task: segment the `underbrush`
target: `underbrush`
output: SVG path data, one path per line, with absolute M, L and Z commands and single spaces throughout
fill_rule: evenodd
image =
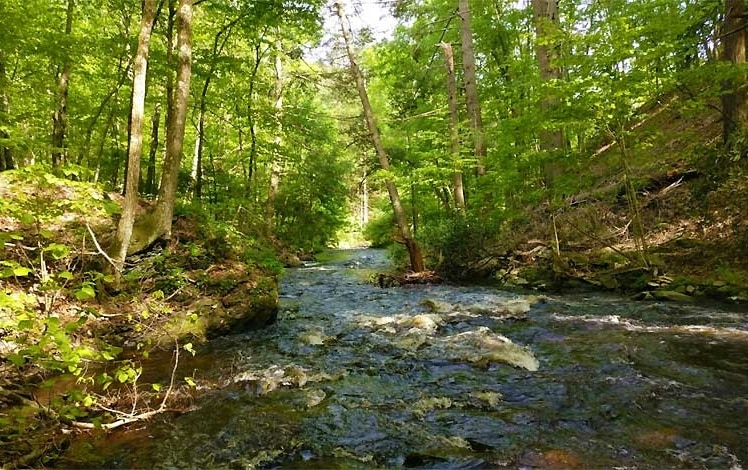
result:
M 171 351 L 175 369 L 180 354 L 194 354 L 199 344 L 214 335 L 267 324 L 274 319 L 277 308 L 277 280 L 282 268 L 271 245 L 261 238 L 242 233 L 229 224 L 218 223 L 196 207 L 182 206 L 177 209 L 171 239 L 128 258 L 121 281 L 117 283 L 104 254 L 115 228 L 115 218 L 119 210 L 119 194 L 107 194 L 100 186 L 61 179 L 36 166 L 0 173 L 0 372 L 0 460 L 13 467 L 43 464 L 54 459 L 65 438 L 60 432 L 64 427 L 113 427 L 165 409 L 167 400 L 173 400 L 179 390 L 196 385 L 192 377 L 163 376 L 159 382 L 143 383 L 144 366 L 155 349 Z M 145 200 L 140 209 L 149 207 Z

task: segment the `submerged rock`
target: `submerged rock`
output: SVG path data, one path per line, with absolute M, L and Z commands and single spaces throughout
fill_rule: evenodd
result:
M 436 344 L 432 347 L 439 349 L 437 354 L 455 360 L 463 360 L 475 364 L 485 365 L 490 362 L 502 362 L 531 371 L 537 371 L 539 367 L 539 362 L 527 347 L 519 346 L 504 336 L 494 333 L 488 327 L 478 327 L 476 330 L 465 332 L 434 340 Z

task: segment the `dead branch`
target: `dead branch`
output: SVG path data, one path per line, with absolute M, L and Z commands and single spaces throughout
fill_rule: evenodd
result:
M 102 255 L 113 267 L 117 272 L 117 266 L 114 262 L 109 256 L 101 247 L 93 231 L 87 222 L 86 226 L 91 237 L 98 251 L 98 253 Z

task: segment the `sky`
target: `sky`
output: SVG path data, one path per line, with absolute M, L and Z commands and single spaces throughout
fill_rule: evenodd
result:
M 352 27 L 354 38 L 363 27 L 368 27 L 376 40 L 380 40 L 391 37 L 397 21 L 388 11 L 386 4 L 389 0 L 344 0 L 345 10 Z M 326 14 L 324 25 L 325 35 L 321 46 L 310 51 L 309 57 L 320 60 L 325 58 L 330 47 L 330 42 L 339 38 L 340 25 L 336 16 L 333 12 L 330 1 L 330 7 L 325 9 Z M 357 6 L 354 12 L 353 1 Z

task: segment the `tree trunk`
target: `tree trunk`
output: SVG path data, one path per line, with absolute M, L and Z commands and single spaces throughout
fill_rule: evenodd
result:
M 558 26 L 559 17 L 558 0 L 532 0 L 535 17 L 536 37 L 536 52 L 541 79 L 548 82 L 561 78 L 561 70 L 554 62 L 558 59 L 557 45 L 548 45 L 548 37 L 552 36 L 554 31 Z M 551 154 L 543 166 L 543 177 L 545 185 L 552 193 L 555 179 L 561 171 L 559 165 L 553 161 L 553 153 L 557 152 L 563 148 L 563 134 L 560 129 L 544 129 L 539 132 L 541 150 Z M 556 99 L 550 96 L 544 96 L 541 100 L 540 108 L 544 114 L 548 114 L 556 104 Z
M 746 60 L 746 29 L 748 25 L 746 21 L 744 0 L 725 0 L 725 11 L 723 29 L 722 59 L 735 65 L 744 64 Z M 723 109 L 723 142 L 729 148 L 734 146 L 733 138 L 737 132 L 743 130 L 748 120 L 748 103 L 746 96 L 745 74 L 738 79 L 724 80 L 723 85 L 722 105 Z
M 173 121 L 175 74 L 176 67 L 174 57 L 176 44 L 174 38 L 174 34 L 176 26 L 177 4 L 177 0 L 167 0 L 168 4 L 168 14 L 166 32 L 166 77 L 165 86 L 166 108 L 165 124 L 167 141 L 170 134 L 169 129 Z
M 86 130 L 86 134 L 83 147 L 77 159 L 76 164 L 81 165 L 88 160 L 91 142 L 96 125 L 107 105 L 112 98 L 116 97 L 119 91 L 129 77 L 132 65 L 132 57 L 128 58 L 131 54 L 131 48 L 128 41 L 122 49 L 119 57 L 117 69 L 120 73 L 120 77 L 112 88 L 102 101 L 92 117 Z M 130 14 L 123 14 L 123 26 L 122 37 L 130 37 L 131 18 Z
M 258 72 L 264 53 L 261 48 L 261 40 L 254 45 L 255 53 L 255 59 L 250 77 L 249 89 L 247 105 L 247 117 L 251 139 L 246 181 L 245 182 L 245 197 L 250 198 L 253 186 L 253 178 L 256 172 L 257 140 L 255 125 L 253 105 L 254 101 L 254 89 Z
M 157 218 L 158 234 L 151 242 L 161 236 L 171 238 L 171 228 L 176 195 L 178 175 L 183 151 L 188 102 L 191 76 L 191 26 L 193 9 L 191 0 L 180 0 L 177 13 L 177 64 L 176 87 L 174 91 L 172 115 L 167 130 L 167 143 L 166 152 L 158 198 L 157 211 Z
M 176 84 L 171 79 L 167 79 L 167 95 L 171 95 L 168 88 L 175 85 L 172 98 L 167 98 L 171 103 L 171 109 L 167 111 L 166 149 L 156 207 L 152 213 L 136 222 L 140 237 L 131 243 L 128 253 L 134 253 L 147 247 L 160 238 L 170 239 L 177 187 L 179 170 L 182 158 L 191 75 L 191 27 L 193 7 L 193 0 L 180 0 L 176 14 L 177 42 L 177 63 Z M 174 7 L 170 3 L 170 10 Z
M 155 107 L 154 114 L 152 118 L 151 141 L 149 148 L 149 155 L 145 185 L 145 193 L 152 196 L 156 191 L 155 184 L 156 162 L 156 155 L 158 150 L 159 140 L 159 134 L 161 110 L 161 105 L 159 102 Z
M 366 168 L 364 168 L 363 176 L 361 184 L 361 206 L 360 225 L 362 229 L 368 224 L 369 220 L 369 197 L 368 180 L 368 176 Z
M 561 70 L 554 62 L 558 57 L 557 46 L 547 44 L 549 36 L 552 36 L 554 31 L 558 26 L 559 17 L 558 0 L 532 0 L 535 17 L 536 35 L 536 51 L 540 72 L 541 80 L 550 81 L 561 78 Z M 541 130 L 541 149 L 555 152 L 563 147 L 563 137 L 561 129 Z M 541 103 L 542 112 L 547 112 L 556 105 L 556 100 L 551 97 L 544 97 Z
M 466 208 L 464 193 L 463 176 L 461 171 L 459 133 L 458 129 L 459 123 L 459 119 L 457 103 L 457 95 L 454 65 L 453 50 L 451 44 L 442 42 L 440 45 L 444 52 L 447 75 L 447 84 L 449 115 L 449 127 L 451 156 L 454 169 L 453 178 L 453 194 L 457 211 L 464 213 Z
M 6 130 L 10 123 L 10 106 L 9 95 L 10 97 L 9 85 L 6 73 L 5 56 L 0 50 L 0 139 L 9 139 L 10 135 Z M 11 147 L 5 144 L 0 144 L 0 171 L 11 170 L 15 168 Z
M 57 107 L 53 115 L 52 152 L 52 160 L 53 168 L 57 168 L 65 163 L 66 154 L 65 147 L 65 140 L 67 129 L 67 107 L 69 83 L 71 72 L 71 64 L 70 57 L 66 56 L 61 72 L 58 68 L 57 79 L 58 84 L 57 91 Z M 74 7 L 74 0 L 68 0 L 67 5 L 65 35 L 69 37 L 72 32 L 72 26 Z
M 202 198 L 203 174 L 203 168 L 202 161 L 205 139 L 205 117 L 207 110 L 207 96 L 211 82 L 216 69 L 218 56 L 222 53 L 230 37 L 232 28 L 238 21 L 238 19 L 227 25 L 218 32 L 214 38 L 212 51 L 210 65 L 202 90 L 200 98 L 198 126 L 198 134 L 195 149 L 195 158 L 193 162 L 192 174 L 192 178 L 194 185 L 193 197 L 198 200 Z
M 275 201 L 279 190 L 281 166 L 281 150 L 282 140 L 283 86 L 282 63 L 281 55 L 282 47 L 280 40 L 276 40 L 276 52 L 274 69 L 275 73 L 275 110 L 278 123 L 274 140 L 274 147 L 271 164 L 271 169 L 266 207 L 266 228 L 268 237 L 272 235 L 274 231 L 275 205 Z
M 350 27 L 342 5 L 339 0 L 335 5 L 350 64 L 350 69 L 356 84 L 364 112 L 366 123 L 381 166 L 384 171 L 389 173 L 390 169 L 389 157 L 384 149 L 365 85 L 363 76 L 356 62 L 352 47 Z M 409 255 L 412 270 L 417 273 L 425 270 L 422 252 L 416 241 L 411 234 L 410 227 L 396 187 L 391 177 L 387 176 L 385 182 L 402 241 L 405 245 Z
M 459 15 L 461 19 L 461 25 L 460 29 L 462 46 L 463 66 L 463 75 L 467 107 L 477 163 L 477 173 L 480 177 L 485 174 L 485 160 L 487 152 L 484 138 L 481 108 L 477 90 L 475 55 L 472 36 L 471 15 L 469 0 L 459 0 Z
M 131 239 L 138 200 L 138 187 L 143 137 L 142 128 L 144 117 L 148 60 L 151 35 L 156 15 L 156 0 L 144 0 L 141 26 L 133 69 L 133 88 L 129 138 L 127 175 L 123 208 L 116 235 L 113 256 L 116 272 L 121 274 Z
M 87 159 L 89 154 L 91 141 L 97 123 L 108 103 L 112 98 L 116 96 L 120 89 L 124 84 L 130 73 L 131 63 L 128 63 L 122 71 L 118 81 L 105 97 L 100 104 L 92 117 L 86 130 L 86 134 L 84 144 L 81 152 L 77 159 L 77 164 L 80 165 Z

